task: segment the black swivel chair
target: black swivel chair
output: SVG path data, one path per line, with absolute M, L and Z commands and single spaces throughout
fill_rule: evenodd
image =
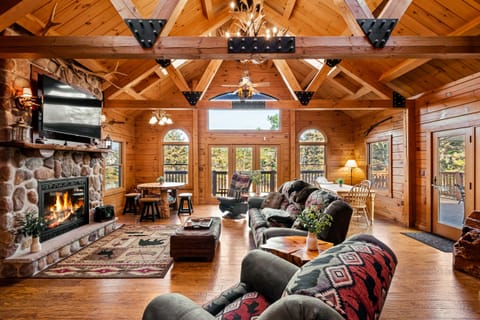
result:
M 245 214 L 248 210 L 248 194 L 251 183 L 251 175 L 235 172 L 232 176 L 230 187 L 226 197 L 216 197 L 219 201 L 219 207 L 221 211 L 225 213 L 223 217 L 226 218 L 235 219 L 242 218 L 242 214 Z

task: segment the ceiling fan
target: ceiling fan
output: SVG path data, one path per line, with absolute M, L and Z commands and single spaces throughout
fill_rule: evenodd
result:
M 268 82 L 262 82 L 254 83 L 250 78 L 249 73 L 248 71 L 244 71 L 243 75 L 240 79 L 238 84 L 236 85 L 230 85 L 226 84 L 221 86 L 226 87 L 236 87 L 237 89 L 231 93 L 238 95 L 241 99 L 246 99 L 250 98 L 255 94 L 256 94 L 260 92 L 254 88 L 259 87 L 265 87 L 270 85 L 270 83 Z

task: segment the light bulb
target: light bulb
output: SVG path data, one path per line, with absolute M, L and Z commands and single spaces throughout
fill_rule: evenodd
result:
M 149 124 L 152 125 L 156 124 L 158 120 L 156 116 L 157 115 L 152 115 L 152 116 L 149 121 Z

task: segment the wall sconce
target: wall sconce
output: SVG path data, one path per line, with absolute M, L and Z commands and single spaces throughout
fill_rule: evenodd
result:
M 104 144 L 105 148 L 110 149 L 112 148 L 112 140 L 110 136 L 108 134 L 104 140 Z
M 150 125 L 154 125 L 158 123 L 158 124 L 162 126 L 165 125 L 169 125 L 173 124 L 173 120 L 163 111 L 159 112 L 155 111 L 156 112 L 153 112 L 149 122 Z
M 21 88 L 23 89 L 18 89 L 14 98 L 15 99 L 15 103 L 17 108 L 22 110 L 31 109 L 36 106 L 39 106 L 38 99 L 38 97 L 33 96 L 32 93 L 31 88 Z
M 354 159 L 350 159 L 346 161 L 345 167 L 346 167 L 350 169 L 350 173 L 351 177 L 350 181 L 350 185 L 352 185 L 353 171 L 353 169 L 357 168 L 358 166 L 355 160 Z

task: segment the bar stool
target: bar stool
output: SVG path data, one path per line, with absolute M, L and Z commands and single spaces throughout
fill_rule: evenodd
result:
M 150 220 L 154 222 L 156 217 L 160 218 L 160 211 L 158 207 L 158 204 L 161 200 L 159 198 L 151 197 L 142 197 L 144 198 L 140 198 L 139 202 L 143 204 L 142 212 L 141 213 L 140 222 L 144 220 Z
M 123 215 L 127 213 L 132 213 L 137 214 L 138 203 L 138 199 L 139 199 L 141 194 L 136 192 L 131 192 L 133 193 L 129 193 L 125 194 L 125 205 L 123 209 Z
M 180 193 L 179 195 L 179 199 L 178 214 L 186 213 L 190 215 L 192 214 L 193 210 L 193 206 L 191 198 L 192 197 L 192 193 Z M 185 206 L 186 204 L 186 208 Z

